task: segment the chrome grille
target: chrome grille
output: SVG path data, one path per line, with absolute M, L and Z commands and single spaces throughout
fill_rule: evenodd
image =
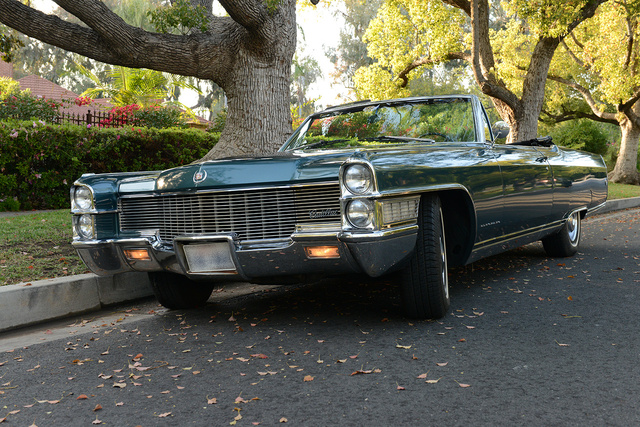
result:
M 125 231 L 158 230 L 163 241 L 172 241 L 174 237 L 186 234 L 200 234 L 232 232 L 237 233 L 241 241 L 286 238 L 294 232 L 296 224 L 307 224 L 333 222 L 340 223 L 340 190 L 338 184 L 296 187 L 242 190 L 144 197 L 126 197 L 119 200 L 119 208 L 120 230 Z

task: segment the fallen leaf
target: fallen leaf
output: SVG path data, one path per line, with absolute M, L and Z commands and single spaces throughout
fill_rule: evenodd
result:
M 448 364 L 448 362 L 444 362 L 442 363 L 436 363 L 437 366 L 442 367 L 447 366 Z
M 158 416 L 160 418 L 165 418 L 171 416 L 172 413 L 170 412 L 165 412 L 167 413 L 163 413 Z
M 286 423 L 288 422 L 287 418 L 283 417 L 278 421 L 281 423 Z
M 314 380 L 314 377 L 310 375 L 308 375 L 304 377 L 304 382 L 309 382 Z
M 420 375 L 416 378 L 419 379 L 426 379 L 428 374 L 426 373 Z
M 207 403 L 210 404 L 217 404 L 217 398 L 213 397 L 215 398 L 207 398 Z
M 430 384 L 434 384 L 438 383 L 441 378 L 438 379 L 428 380 L 425 381 L 425 383 Z
M 82 394 L 78 396 L 76 400 L 84 400 L 88 399 L 88 396 L 84 394 Z
M 407 346 L 399 345 L 401 344 L 396 344 L 396 348 L 409 349 L 412 347 L 411 345 Z
M 93 410 L 95 412 L 100 410 L 103 409 L 101 405 L 99 404 L 97 404 Z
M 97 418 L 93 421 L 92 420 L 92 424 L 97 425 L 102 424 L 102 421 Z
M 397 390 L 401 391 L 406 389 L 404 388 L 406 387 L 403 387 L 398 385 L 397 388 Z
M 469 384 L 459 383 L 458 383 L 461 388 L 467 388 L 471 386 Z

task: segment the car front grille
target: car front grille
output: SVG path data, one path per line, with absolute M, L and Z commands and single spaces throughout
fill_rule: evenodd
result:
M 174 237 L 187 234 L 236 233 L 241 241 L 287 238 L 294 232 L 296 225 L 333 222 L 339 227 L 340 219 L 340 190 L 338 184 L 295 187 L 255 189 L 152 196 L 148 197 L 123 197 L 118 201 L 120 226 L 121 231 L 159 230 L 162 241 L 172 241 Z

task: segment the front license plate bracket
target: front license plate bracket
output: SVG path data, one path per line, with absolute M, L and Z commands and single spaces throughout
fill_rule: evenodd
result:
M 181 251 L 184 255 L 185 265 L 188 274 L 211 273 L 237 274 L 237 269 L 232 256 L 230 244 L 227 240 L 220 242 L 195 242 L 182 245 Z

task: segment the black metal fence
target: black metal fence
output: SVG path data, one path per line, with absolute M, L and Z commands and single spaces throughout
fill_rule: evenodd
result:
M 71 123 L 79 125 L 110 127 L 122 127 L 128 124 L 127 118 L 122 116 L 114 116 L 109 113 L 111 112 L 104 112 L 88 110 L 86 114 L 78 113 L 68 113 L 64 112 L 59 115 L 56 122 L 60 124 L 67 123 Z

